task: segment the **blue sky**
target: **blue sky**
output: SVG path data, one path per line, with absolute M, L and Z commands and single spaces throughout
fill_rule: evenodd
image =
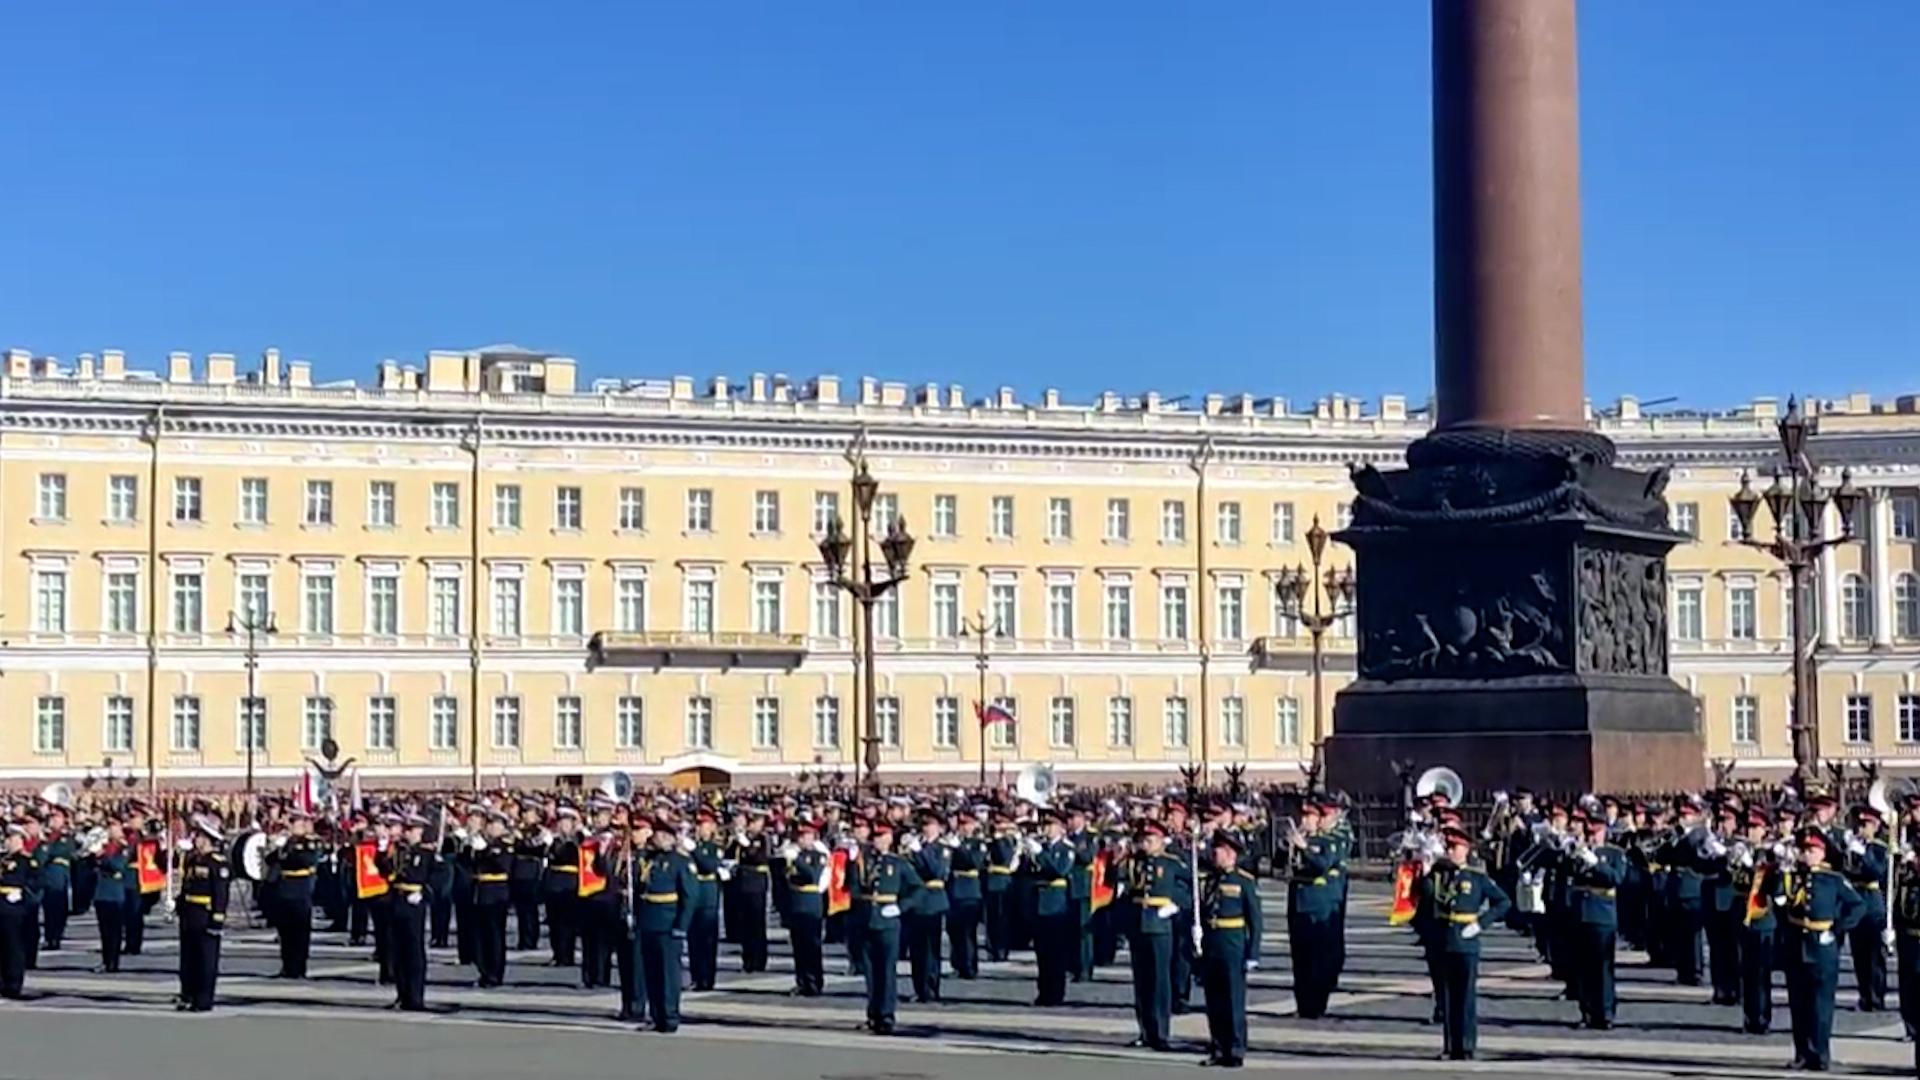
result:
M 11 4 L 0 22 L 8 59 L 0 85 L 0 343 L 62 355 L 117 346 L 155 367 L 166 350 L 256 352 L 269 344 L 316 361 L 322 377 L 367 377 L 377 359 L 506 340 L 577 355 L 589 376 L 823 371 L 1064 391 L 1425 394 L 1431 385 L 1427 4 L 1418 0 L 1169 4 L 1147 0 L 533 4 L 483 3 Z M 1920 391 L 1920 63 L 1920 4 L 1894 0 L 1812 6 L 1787 0 L 1587 0 L 1581 23 L 1589 391 L 1716 406 L 1771 392 Z

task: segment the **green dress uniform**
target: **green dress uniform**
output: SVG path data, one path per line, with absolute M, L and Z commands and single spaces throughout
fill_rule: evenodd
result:
M 1920 1033 L 1920 867 L 1910 858 L 1904 858 L 1898 866 L 1894 902 L 1890 916 L 1895 938 L 1896 977 L 1902 1017 L 1910 1040 Z M 1920 1040 L 1916 1040 L 1916 1075 L 1920 1075 Z
M 1782 918 L 1784 960 L 1795 1051 L 1794 1066 L 1818 1071 L 1830 1064 L 1830 1041 L 1838 978 L 1840 942 L 1857 924 L 1865 908 L 1860 897 L 1840 873 L 1821 865 L 1810 872 L 1797 870 L 1788 873 L 1778 907 Z
M 923 891 L 914 907 L 902 918 L 915 1001 L 919 1003 L 939 1002 L 944 924 L 951 905 L 947 894 L 951 875 L 950 848 L 943 843 L 924 843 L 907 858 L 922 883 Z
M 76 849 L 72 838 L 63 832 L 44 839 L 35 849 L 34 856 L 41 866 L 40 907 L 44 949 L 56 952 L 63 947 L 64 935 L 71 911 L 72 867 L 76 857 Z
M 1092 915 L 1092 864 L 1099 850 L 1100 837 L 1092 831 L 1083 829 L 1068 836 L 1068 842 L 1073 846 L 1075 859 L 1069 883 L 1069 894 L 1073 905 L 1076 924 L 1075 940 L 1070 959 L 1070 978 L 1075 982 L 1092 979 L 1093 966 Z
M 1338 990 L 1340 979 L 1346 963 L 1346 948 L 1345 931 L 1351 880 L 1347 867 L 1357 844 L 1351 821 L 1343 814 L 1326 833 L 1337 846 L 1337 863 L 1330 871 L 1330 876 L 1337 878 L 1340 886 L 1339 903 L 1335 918 L 1335 933 L 1332 940 L 1333 953 L 1328 988 L 1330 993 Z
M 831 871 L 831 860 L 825 845 L 816 841 L 811 845 L 799 848 L 783 864 L 787 893 L 785 921 L 789 932 L 795 968 L 795 993 L 802 997 L 819 997 L 824 989 L 823 934 L 828 881 Z
M 951 851 L 948 896 L 949 907 L 946 926 L 951 959 L 956 977 L 963 980 L 974 980 L 978 974 L 978 932 L 984 899 L 983 875 L 987 872 L 989 854 L 987 841 L 979 836 L 963 837 Z
M 676 1032 L 679 1023 L 681 949 L 694 919 L 695 875 L 691 861 L 679 851 L 656 851 L 642 857 L 635 873 L 635 919 L 645 991 L 652 1027 L 662 1033 Z
M 1045 842 L 1031 859 L 1034 893 L 1033 945 L 1036 955 L 1038 986 L 1036 1005 L 1046 1007 L 1064 1004 L 1068 972 L 1077 959 L 1075 951 L 1078 946 L 1078 914 L 1069 894 L 1070 878 L 1074 870 L 1075 852 L 1070 842 L 1064 839 Z
M 1859 1010 L 1863 1012 L 1884 1011 L 1886 1007 L 1887 957 L 1882 935 L 1889 925 L 1884 890 L 1890 858 L 1887 842 L 1877 838 L 1857 843 L 1860 849 L 1845 860 L 1845 876 L 1863 901 L 1862 917 L 1848 935 L 1857 988 Z
M 861 938 L 866 955 L 868 1027 L 877 1034 L 893 1033 L 897 1000 L 897 966 L 900 949 L 901 919 L 919 901 L 923 882 L 909 861 L 894 853 L 869 850 L 860 862 L 859 892 L 865 898 L 865 919 Z
M 1450 1060 L 1471 1059 L 1477 1044 L 1477 979 L 1481 929 L 1500 923 L 1509 909 L 1510 899 L 1487 874 L 1470 867 L 1457 867 L 1444 860 L 1420 878 L 1417 888 L 1414 923 L 1435 966 L 1445 1053 Z
M 1125 914 L 1135 1013 L 1139 1033 L 1138 1044 L 1160 1051 L 1169 1048 L 1172 1001 L 1171 972 L 1176 914 L 1192 905 L 1192 882 L 1188 865 L 1165 854 L 1155 856 L 1137 855 L 1127 859 L 1123 881 L 1126 898 L 1117 905 Z
M 1340 868 L 1341 852 L 1338 840 L 1324 833 L 1317 833 L 1307 838 L 1304 848 L 1299 852 L 1289 884 L 1288 933 L 1298 1017 L 1309 1020 L 1323 1018 L 1331 992 L 1337 955 L 1335 940 L 1344 876 L 1334 873 Z
M 22 852 L 0 855 L 0 998 L 17 999 L 23 997 L 28 941 L 35 929 L 29 917 L 27 898 L 29 892 L 37 883 L 39 869 L 31 855 Z
M 716 984 L 719 938 L 721 865 L 725 858 L 723 847 L 715 840 L 701 840 L 695 842 L 689 854 L 695 877 L 693 913 L 687 940 L 687 958 L 691 987 L 695 991 L 711 991 Z
M 1749 851 L 1744 858 L 1736 860 L 1733 867 L 1733 883 L 1736 899 L 1742 910 L 1737 936 L 1740 964 L 1740 998 L 1743 1015 L 1743 1030 L 1750 1034 L 1769 1034 L 1773 1016 L 1772 989 L 1776 932 L 1778 924 L 1773 898 L 1781 893 L 1781 874 L 1771 857 L 1757 857 Z
M 1572 927 L 1570 964 L 1583 1025 L 1596 1030 L 1611 1029 L 1616 1005 L 1615 980 L 1618 922 L 1617 894 L 1629 871 L 1625 850 L 1606 842 L 1570 860 L 1569 875 Z
M 1207 873 L 1201 899 L 1202 941 L 1200 956 L 1210 1039 L 1210 1059 L 1227 1067 L 1239 1067 L 1246 1053 L 1246 972 L 1258 962 L 1263 934 L 1263 926 L 1257 879 L 1246 870 L 1238 867 L 1228 873 Z
M 1017 915 L 1018 894 L 1014 888 L 1016 866 L 1020 859 L 1019 839 L 1010 835 L 999 835 L 986 842 L 987 852 L 983 910 L 987 959 L 998 962 L 1008 960 L 1011 939 Z
M 1190 901 L 1173 917 L 1171 948 L 1172 952 L 1171 979 L 1172 1009 L 1175 1015 L 1185 1014 L 1189 1011 L 1197 961 L 1193 931 L 1197 912 L 1190 909 L 1194 906 Z M 1193 863 L 1193 837 L 1189 835 L 1170 835 L 1167 841 L 1167 855 L 1187 867 L 1190 879 Z
M 124 845 L 109 844 L 95 860 L 93 902 L 101 945 L 102 961 L 101 970 L 111 974 L 119 971 L 125 931 L 124 918 L 129 890 L 135 889 L 130 866 L 129 849 Z
M 186 856 L 181 873 L 181 890 L 178 900 L 180 947 L 179 979 L 181 1004 L 189 1011 L 206 1012 L 212 1010 L 219 971 L 222 936 L 226 922 L 232 874 L 226 856 L 216 849 L 205 853 L 192 853 Z

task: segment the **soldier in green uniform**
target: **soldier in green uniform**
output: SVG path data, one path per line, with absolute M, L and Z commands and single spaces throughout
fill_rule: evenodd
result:
M 105 844 L 93 861 L 95 882 L 93 894 L 94 909 L 101 943 L 102 962 L 96 970 L 105 973 L 119 972 L 125 931 L 123 923 L 128 891 L 137 888 L 133 878 L 131 854 L 122 825 L 116 822 L 108 824 Z
M 1033 939 L 1036 956 L 1038 984 L 1037 1007 L 1064 1005 L 1068 973 L 1074 962 L 1077 945 L 1078 917 L 1069 896 L 1070 878 L 1075 868 L 1076 854 L 1067 837 L 1067 826 L 1063 815 L 1056 811 L 1048 811 L 1046 819 L 1047 840 L 1029 839 L 1026 854 L 1031 867 L 1035 893 Z
M 1916 1056 L 1916 1075 L 1920 1075 L 1920 1008 L 1920 863 L 1912 853 L 1911 839 L 1897 856 L 1895 889 L 1890 915 L 1895 946 L 1897 988 L 1899 992 L 1900 1009 L 1908 1039 L 1914 1041 Z M 1910 838 L 1920 838 L 1920 798 L 1903 807 L 1906 835 Z
M 1586 820 L 1587 842 L 1574 850 L 1569 871 L 1573 926 L 1570 958 L 1583 1027 L 1603 1031 L 1612 1028 L 1615 1008 L 1615 969 L 1618 923 L 1617 894 L 1628 873 L 1626 853 L 1609 839 L 1609 824 L 1603 817 Z
M 1209 1027 L 1209 1056 L 1203 1064 L 1232 1068 L 1241 1067 L 1246 1053 L 1246 973 L 1258 967 L 1263 930 L 1257 878 L 1238 865 L 1242 851 L 1238 839 L 1224 830 L 1213 835 L 1210 868 L 1201 892 L 1199 919 L 1204 931 L 1199 953 Z
M 1298 1017 L 1309 1020 L 1323 1018 L 1331 991 L 1335 948 L 1336 919 L 1342 894 L 1342 878 L 1331 874 L 1340 864 L 1339 844 L 1324 831 L 1324 820 L 1319 803 L 1311 799 L 1301 807 L 1300 829 L 1290 838 L 1294 848 L 1293 871 L 1289 881 L 1288 932 Z
M 1880 835 L 1883 824 L 1880 814 L 1869 806 L 1858 809 L 1858 834 L 1852 838 L 1844 864 L 1845 877 L 1863 899 L 1863 915 L 1848 937 L 1858 994 L 1858 1009 L 1863 1012 L 1878 1012 L 1886 1009 L 1887 953 L 1883 938 L 1888 922 L 1884 891 L 1891 855 L 1886 840 Z
M 1068 842 L 1073 846 L 1075 857 L 1074 867 L 1069 882 L 1069 897 L 1072 902 L 1076 924 L 1075 939 L 1071 952 L 1069 972 L 1071 981 L 1075 983 L 1092 979 L 1092 864 L 1099 847 L 1099 836 L 1089 828 L 1086 810 L 1074 806 L 1068 813 Z
M 655 1031 L 668 1034 L 677 1030 L 680 1022 L 680 965 L 682 949 L 693 921 L 695 877 L 691 860 L 679 849 L 674 824 L 664 817 L 654 822 L 651 851 L 643 856 L 635 874 L 635 919 L 648 1013 Z
M 1777 922 L 1773 898 L 1781 893 L 1781 875 L 1769 844 L 1770 822 L 1765 812 L 1757 809 L 1749 811 L 1743 845 L 1733 860 L 1733 890 L 1740 915 L 1737 939 L 1740 961 L 1740 998 L 1743 1014 L 1743 1030 L 1750 1034 L 1764 1035 L 1770 1033 L 1773 1013 L 1772 983 Z
M 1172 930 L 1172 971 L 1171 976 L 1172 1010 L 1177 1016 L 1189 1012 L 1197 958 L 1194 953 L 1194 921 L 1198 912 L 1184 908 L 1174 918 Z M 1189 827 L 1187 806 L 1176 800 L 1166 803 L 1167 853 L 1175 859 L 1191 867 L 1194 863 L 1195 836 Z
M 984 898 L 983 879 L 990 861 L 989 845 L 979 834 L 978 820 L 973 814 L 963 811 L 956 816 L 957 841 L 952 849 L 950 861 L 951 877 L 948 892 L 947 934 L 952 963 L 956 977 L 963 980 L 976 979 L 978 972 L 978 931 Z
M 1346 814 L 1346 807 L 1339 798 L 1330 796 L 1323 799 L 1321 805 L 1324 831 L 1336 846 L 1337 858 L 1335 867 L 1330 870 L 1330 876 L 1337 878 L 1340 886 L 1339 904 L 1334 922 L 1332 969 L 1328 982 L 1329 992 L 1337 991 L 1346 960 L 1345 928 L 1351 882 L 1347 867 L 1357 843 L 1352 825 Z
M 716 817 L 711 810 L 704 807 L 697 812 L 694 839 L 689 854 L 695 876 L 693 920 L 688 933 L 688 966 L 692 989 L 696 991 L 714 990 L 717 974 L 720 909 L 720 889 L 725 851 L 718 837 Z
M 27 893 L 37 885 L 39 870 L 25 848 L 27 830 L 22 822 L 7 822 L 4 847 L 0 849 L 0 999 L 17 1000 L 23 998 L 28 938 L 34 930 L 27 916 Z
M 1498 924 L 1510 907 L 1509 897 L 1487 875 L 1469 864 L 1473 846 L 1469 833 L 1451 828 L 1443 834 L 1445 853 L 1420 879 L 1416 887 L 1416 909 L 1413 922 L 1437 967 L 1436 989 L 1440 1000 L 1445 1058 L 1456 1060 L 1472 1060 L 1477 1045 L 1477 980 L 1481 934 L 1484 927 Z
M 859 893 L 864 897 L 867 920 L 861 936 L 866 952 L 867 988 L 867 1026 L 874 1034 L 889 1035 L 894 1031 L 897 1000 L 897 973 L 902 915 L 918 902 L 923 883 L 910 862 L 893 852 L 894 825 L 884 819 L 873 824 L 871 850 L 862 858 L 859 869 Z
M 56 806 L 49 809 L 47 833 L 33 853 L 41 868 L 41 919 L 44 947 L 48 951 L 61 951 L 71 909 L 72 869 L 77 853 L 70 831 L 67 810 Z
M 1829 1047 L 1838 978 L 1840 942 L 1859 921 L 1865 906 L 1843 875 L 1828 867 L 1828 834 L 1818 827 L 1808 827 L 1799 836 L 1801 867 L 1788 872 L 1782 895 L 1776 899 L 1782 921 L 1784 961 L 1795 1051 L 1790 1067 L 1824 1072 L 1830 1065 Z
M 1013 926 L 1017 918 L 1018 892 L 1013 888 L 1022 848 L 1012 817 L 997 811 L 994 817 L 994 836 L 986 845 L 987 854 L 983 912 L 985 924 L 986 952 L 989 961 L 1002 962 L 1008 959 Z
M 824 971 L 822 953 L 822 934 L 831 866 L 830 852 L 819 839 L 817 826 L 811 819 L 802 819 L 796 825 L 793 843 L 782 861 L 788 893 L 785 921 L 790 937 L 795 969 L 795 997 L 819 997 L 824 990 Z
M 930 811 L 922 816 L 920 836 L 910 839 L 909 861 L 922 883 L 924 891 L 902 920 L 916 1003 L 939 1002 L 944 922 L 950 908 L 947 892 L 951 875 L 950 844 L 943 841 L 943 825 L 938 815 Z
M 221 851 L 225 838 L 217 822 L 209 818 L 195 819 L 192 849 L 182 863 L 178 904 L 180 951 L 179 973 L 180 995 L 175 1009 L 194 1012 L 209 1012 L 213 1007 L 220 964 L 221 943 L 227 916 L 231 874 L 226 855 Z
M 1136 1019 L 1140 1035 L 1129 1045 L 1163 1051 L 1169 1049 L 1172 1000 L 1171 975 L 1175 915 L 1194 906 L 1190 867 L 1166 854 L 1166 830 L 1160 822 L 1144 821 L 1138 828 L 1136 846 L 1125 862 L 1122 880 L 1126 896 L 1117 906 L 1124 910 Z

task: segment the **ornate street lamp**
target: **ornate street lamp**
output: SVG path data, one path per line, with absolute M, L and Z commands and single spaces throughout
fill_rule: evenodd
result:
M 245 652 L 244 659 L 247 675 L 247 695 L 243 706 L 246 728 L 246 792 L 255 793 L 254 769 L 259 737 L 256 717 L 264 718 L 264 707 L 257 691 L 257 674 L 260 638 L 279 633 L 274 613 L 256 611 L 250 606 L 242 613 L 229 613 L 226 629 L 228 635 L 245 634 Z
M 1323 561 L 1330 537 L 1316 515 L 1306 536 L 1311 565 L 1283 569 L 1276 580 L 1276 591 L 1283 613 L 1301 623 L 1311 636 L 1312 724 L 1312 757 L 1310 769 L 1310 785 L 1317 782 L 1324 770 L 1324 638 L 1331 627 L 1354 613 L 1356 582 L 1352 568 L 1323 568 Z
M 862 759 L 856 761 L 856 786 L 861 782 L 860 767 L 864 763 L 866 783 L 876 784 L 880 761 L 879 738 L 875 722 L 876 689 L 873 606 L 909 576 L 909 561 L 915 542 L 902 517 L 894 516 L 879 544 L 885 564 L 885 577 L 876 578 L 869 544 L 872 511 L 881 486 L 868 469 L 864 454 L 854 453 L 855 472 L 851 483 L 856 513 L 854 535 L 851 542 L 838 515 L 831 519 L 826 533 L 817 545 L 832 581 L 851 596 L 861 608 L 862 632 L 856 646 L 856 660 L 863 682 L 858 691 L 862 705 Z

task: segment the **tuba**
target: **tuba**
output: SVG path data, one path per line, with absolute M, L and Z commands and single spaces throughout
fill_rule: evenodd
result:
M 57 782 L 48 785 L 42 790 L 39 796 L 40 801 L 52 806 L 67 810 L 72 809 L 74 798 L 74 791 L 69 784 L 62 782 Z
M 1022 769 L 1016 780 L 1015 793 L 1020 800 L 1041 808 L 1047 807 L 1057 790 L 1058 784 L 1052 764 L 1036 763 Z
M 1464 782 L 1457 772 L 1444 766 L 1436 766 L 1428 769 L 1420 775 L 1415 784 L 1415 795 L 1422 800 L 1437 794 L 1444 796 L 1450 804 L 1458 805 L 1464 794 Z
M 635 787 L 631 775 L 624 771 L 617 770 L 608 774 L 599 785 L 597 790 L 615 803 L 627 803 L 631 798 Z

